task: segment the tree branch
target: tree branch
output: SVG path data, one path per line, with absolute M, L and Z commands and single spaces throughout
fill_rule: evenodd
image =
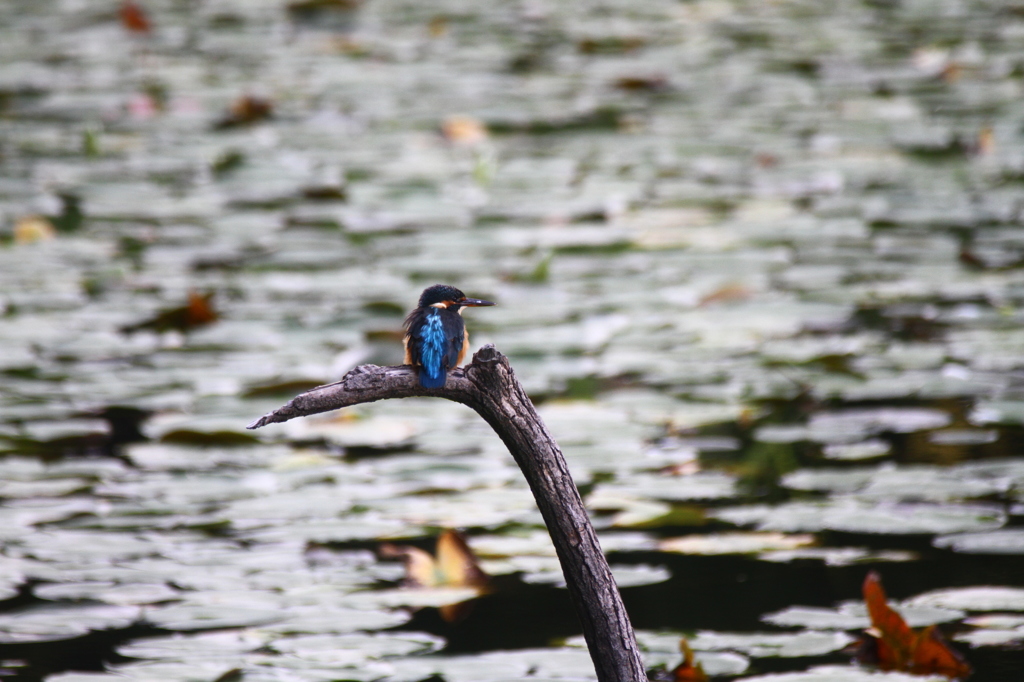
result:
M 445 387 L 434 389 L 420 387 L 416 371 L 408 366 L 382 367 L 367 364 L 353 369 L 340 381 L 307 391 L 249 425 L 250 429 L 352 405 L 385 399 L 424 396 L 444 398 L 470 406 L 488 422 L 506 445 L 526 478 L 550 533 L 600 682 L 640 682 L 648 680 L 630 622 L 593 528 L 560 449 L 544 425 L 505 356 L 489 344 L 477 352 L 468 366 L 450 373 Z

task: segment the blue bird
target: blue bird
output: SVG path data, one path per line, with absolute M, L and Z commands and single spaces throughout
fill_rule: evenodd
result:
M 496 303 L 479 299 L 467 298 L 463 292 L 454 287 L 446 285 L 436 285 L 426 288 L 421 295 L 417 308 L 410 313 L 405 322 L 407 331 L 404 338 L 405 350 L 405 364 L 417 366 L 421 386 L 428 388 L 439 388 L 445 385 L 448 371 L 460 365 L 468 349 L 468 335 L 461 315 L 465 307 L 482 306 L 492 306 Z

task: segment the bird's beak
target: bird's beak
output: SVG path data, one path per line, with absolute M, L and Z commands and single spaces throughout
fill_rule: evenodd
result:
M 497 305 L 493 302 L 479 299 L 469 298 L 465 298 L 458 301 L 458 305 L 467 307 L 471 307 L 492 306 Z

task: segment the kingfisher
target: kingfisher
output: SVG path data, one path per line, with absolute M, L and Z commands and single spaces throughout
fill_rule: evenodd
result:
M 426 388 L 439 388 L 445 385 L 448 371 L 457 367 L 462 361 L 468 349 L 469 341 L 462 314 L 466 307 L 493 306 L 493 302 L 468 297 L 460 290 L 452 286 L 439 284 L 427 288 L 422 293 L 417 307 L 408 316 L 405 321 L 407 331 L 404 338 L 405 350 L 405 363 L 418 367 L 420 385 Z

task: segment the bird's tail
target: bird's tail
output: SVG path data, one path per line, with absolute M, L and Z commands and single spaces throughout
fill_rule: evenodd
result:
M 425 388 L 440 388 L 445 386 L 447 375 L 447 371 L 444 369 L 440 369 L 437 375 L 431 376 L 429 372 L 423 367 L 419 367 L 419 378 L 421 386 Z

